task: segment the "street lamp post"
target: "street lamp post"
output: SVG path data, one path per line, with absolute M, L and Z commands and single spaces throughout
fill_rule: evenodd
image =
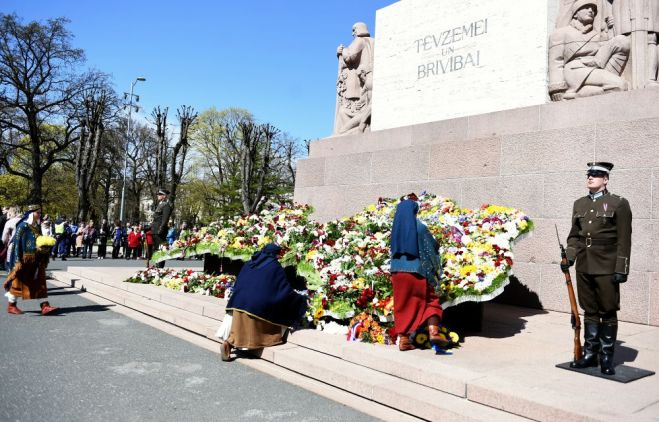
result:
M 131 115 L 133 107 L 134 89 L 135 86 L 138 81 L 146 81 L 146 78 L 142 77 L 138 77 L 132 82 L 129 96 L 128 109 L 127 132 L 127 139 L 125 155 L 123 175 L 123 183 L 121 195 L 120 214 L 120 220 L 123 224 L 124 220 L 125 196 L 125 192 L 127 172 L 128 148 L 128 142 L 130 139 L 130 135 Z

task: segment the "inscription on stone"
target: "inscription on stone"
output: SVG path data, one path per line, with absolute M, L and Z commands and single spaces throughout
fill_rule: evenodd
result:
M 374 61 L 372 107 L 372 131 L 534 105 L 547 102 L 547 40 L 550 25 L 549 10 L 555 0 L 434 0 L 405 0 L 379 10 L 376 15 L 376 44 Z

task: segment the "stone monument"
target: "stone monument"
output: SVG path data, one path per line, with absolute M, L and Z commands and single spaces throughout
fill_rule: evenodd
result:
M 602 31 L 593 25 L 598 11 L 596 2 L 589 0 L 578 0 L 571 5 L 564 17 L 569 18 L 569 22 L 557 22 L 558 29 L 551 34 L 549 42 L 549 94 L 554 101 L 602 94 L 611 91 L 623 91 L 628 89 L 628 83 L 620 76 L 626 64 L 630 48 L 630 39 L 623 35 L 611 36 L 608 31 Z
M 621 289 L 621 320 L 659 326 L 659 106 L 659 89 L 635 89 L 653 85 L 656 80 L 656 19 L 650 18 L 659 0 L 404 0 L 377 11 L 374 47 L 371 130 L 361 133 L 354 120 L 348 134 L 311 142 L 309 157 L 298 161 L 294 200 L 315 207 L 314 218 L 323 221 L 351 215 L 382 198 L 426 191 L 455 200 L 462 207 L 477 208 L 484 204 L 498 204 L 522 209 L 536 223 L 533 236 L 516 245 L 513 271 L 517 280 L 546 309 L 570 312 L 556 241 L 555 224 L 564 240 L 570 228 L 573 201 L 584 194 L 584 163 L 591 161 L 615 162 L 609 188 L 629 201 L 633 214 L 633 236 L 629 282 Z M 356 74 L 348 100 L 358 101 L 367 83 Z M 346 61 L 346 69 L 356 71 L 359 65 Z M 347 120 L 359 115 L 352 111 Z M 367 30 L 354 30 L 357 36 Z
M 371 118 L 371 93 L 373 86 L 373 65 L 374 43 L 366 25 L 360 21 L 353 25 L 352 32 L 354 39 L 350 46 L 346 47 L 341 44 L 337 49 L 338 62 L 337 93 L 334 134 L 341 135 L 363 132 L 370 128 Z

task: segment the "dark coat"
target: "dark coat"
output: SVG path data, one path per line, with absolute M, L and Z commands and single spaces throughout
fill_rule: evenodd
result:
M 244 265 L 238 276 L 226 309 L 241 311 L 262 320 L 286 327 L 290 326 L 302 318 L 307 308 L 307 298 L 293 290 L 280 263 L 275 259 L 268 259 L 258 263 L 258 254 L 255 254 L 256 260 L 254 257 Z
M 151 224 L 151 228 L 152 232 L 162 239 L 166 238 L 168 227 L 168 222 L 170 217 L 171 211 L 171 206 L 168 201 L 161 201 L 157 206 L 154 213 L 153 220 Z
M 632 214 L 629 203 L 625 198 L 607 192 L 598 199 L 593 200 L 588 196 L 581 198 L 574 202 L 572 217 L 572 227 L 568 237 L 566 252 L 571 261 L 576 261 L 575 271 L 588 274 L 599 275 L 618 273 L 629 274 L 632 226 Z

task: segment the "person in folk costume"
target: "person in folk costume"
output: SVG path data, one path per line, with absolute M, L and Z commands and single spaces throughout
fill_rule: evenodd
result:
M 229 331 L 228 338 L 218 335 L 225 339 L 221 349 L 222 360 L 229 361 L 232 348 L 255 349 L 273 346 L 284 343 L 288 327 L 292 326 L 303 317 L 308 307 L 307 296 L 293 289 L 282 266 L 277 260 L 281 247 L 271 242 L 256 254 L 242 267 L 236 281 L 226 308 L 231 317 L 226 319 L 223 325 L 230 323 L 230 327 L 220 327 L 219 333 Z
M 16 232 L 12 239 L 13 247 L 9 268 L 10 272 L 4 285 L 6 291 L 5 295 L 8 299 L 8 313 L 18 315 L 23 313 L 16 305 L 17 297 L 24 300 L 37 299 L 47 299 L 46 268 L 48 264 L 50 255 L 50 248 L 39 248 L 37 239 L 41 236 L 40 225 L 41 207 L 37 205 L 29 207 L 21 222 L 17 225 Z M 59 308 L 52 307 L 47 300 L 40 304 L 42 316 L 55 313 Z
M 414 194 L 411 199 L 404 199 L 397 206 L 392 228 L 390 249 L 391 257 L 390 269 L 394 298 L 394 331 L 399 337 L 399 350 L 404 351 L 416 349 L 408 336 L 424 324 L 428 325 L 430 342 L 445 348 L 450 342 L 439 329 L 443 311 L 435 290 L 438 284 L 441 266 L 438 243 L 425 224 L 416 217 L 419 207 Z

